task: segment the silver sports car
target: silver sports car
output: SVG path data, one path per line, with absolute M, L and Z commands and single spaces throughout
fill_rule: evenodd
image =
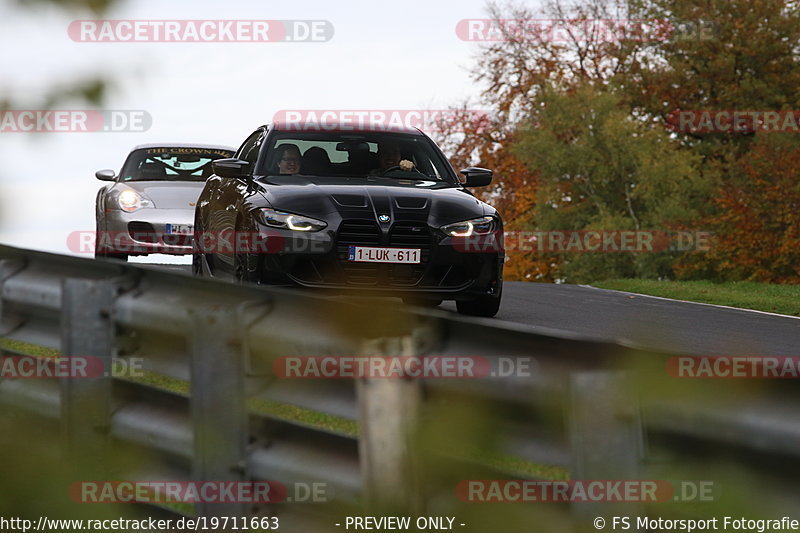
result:
M 233 157 L 235 150 L 227 146 L 180 144 L 150 144 L 137 146 L 130 152 L 119 175 L 111 169 L 96 171 L 96 179 L 112 182 L 99 190 L 96 201 L 96 233 L 95 256 L 125 260 L 130 256 L 157 253 L 179 255 L 192 253 L 192 245 L 195 205 L 208 177 L 212 175 L 211 163 L 215 160 Z

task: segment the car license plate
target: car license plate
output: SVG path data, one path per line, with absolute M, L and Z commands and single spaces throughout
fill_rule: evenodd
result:
M 421 262 L 421 249 L 416 249 L 394 248 L 372 247 L 349 246 L 349 260 L 359 262 L 396 263 L 410 263 L 415 264 Z
M 193 235 L 194 231 L 193 225 L 187 224 L 166 224 L 166 234 L 171 235 L 171 234 L 188 235 Z

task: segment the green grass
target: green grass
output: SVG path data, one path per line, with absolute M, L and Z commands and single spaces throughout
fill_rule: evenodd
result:
M 570 480 L 570 472 L 562 467 L 531 462 L 493 450 L 482 450 L 465 445 L 460 448 L 449 449 L 448 454 L 464 460 L 472 461 L 493 468 L 510 476 L 521 475 L 544 480 Z
M 796 316 L 800 316 L 800 285 L 782 285 L 751 282 L 728 282 L 718 283 L 707 281 L 664 281 L 624 279 L 591 283 L 595 287 L 696 302 L 737 307 Z
M 59 351 L 44 347 L 20 342 L 0 337 L 0 349 L 3 349 L 26 355 L 41 357 L 54 357 L 60 355 Z
M 319 412 L 288 404 L 256 398 L 248 400 L 248 407 L 251 412 L 269 415 L 279 419 L 319 428 L 346 435 L 355 436 L 359 433 L 357 422 L 337 416 Z M 176 393 L 188 395 L 190 391 L 189 382 L 145 371 L 142 376 L 134 378 L 126 378 L 136 382 L 143 383 Z

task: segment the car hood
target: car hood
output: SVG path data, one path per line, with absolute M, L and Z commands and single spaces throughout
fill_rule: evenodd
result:
M 442 181 L 401 179 L 382 177 L 355 177 L 341 178 L 298 176 L 272 176 L 258 179 L 263 195 L 272 207 L 276 209 L 323 219 L 331 213 L 339 213 L 342 218 L 369 218 L 387 215 L 393 220 L 425 220 L 436 226 L 494 213 L 494 210 L 464 189 Z
M 128 181 L 118 185 L 117 187 L 127 187 L 135 190 L 143 194 L 153 202 L 156 208 L 167 209 L 193 209 L 206 182 L 201 182 L 157 181 Z

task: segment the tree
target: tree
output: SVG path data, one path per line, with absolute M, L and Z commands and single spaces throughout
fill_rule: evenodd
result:
M 483 47 L 476 60 L 473 78 L 485 87 L 480 103 L 493 112 L 490 127 L 481 134 L 468 128 L 448 146 L 459 164 L 489 162 L 508 171 L 483 197 L 510 214 L 509 229 L 554 227 L 553 223 L 638 225 L 653 224 L 704 231 L 719 230 L 733 241 L 745 242 L 753 229 L 741 212 L 762 213 L 749 204 L 745 210 L 741 194 L 754 194 L 753 202 L 786 213 L 795 203 L 791 192 L 777 194 L 788 185 L 779 166 L 770 170 L 766 153 L 789 153 L 761 143 L 762 132 L 706 133 L 669 130 L 671 115 L 680 110 L 791 110 L 800 107 L 800 2 L 796 0 L 595 0 L 573 5 L 554 0 L 546 6 L 544 17 L 578 22 L 603 19 L 653 22 L 645 32 L 636 32 L 635 26 L 622 23 L 603 34 L 568 30 L 566 39 L 549 39 L 497 23 L 506 38 Z M 732 250 L 728 258 L 717 253 L 673 255 L 670 268 L 662 260 L 646 267 L 642 258 L 605 260 L 612 274 L 717 277 L 753 276 L 754 253 L 768 251 L 754 246 L 734 252 L 724 241 L 718 250 Z M 526 279 L 554 279 L 565 256 L 548 258 L 529 256 L 520 272 L 511 272 Z M 543 18 L 516 4 L 489 4 L 489 15 L 495 20 Z M 764 161 L 757 187 L 742 169 L 752 159 Z M 790 280 L 793 274 L 776 265 L 780 280 Z M 573 278 L 578 264 L 590 260 L 569 258 Z M 656 155 L 670 164 L 657 165 Z
M 715 231 L 716 238 L 710 253 L 713 270 L 708 273 L 694 255 L 677 264 L 681 276 L 692 277 L 699 269 L 703 274 L 730 280 L 747 280 L 780 283 L 800 283 L 800 194 L 800 183 L 797 178 L 797 170 L 800 166 L 800 141 L 793 136 L 775 134 L 759 136 L 754 143 L 752 150 L 738 160 L 735 177 L 729 180 L 728 186 L 720 190 L 715 202 L 718 211 L 704 222 Z
M 697 178 L 696 165 L 698 159 L 673 140 L 666 131 L 635 119 L 623 104 L 620 95 L 609 88 L 587 84 L 570 93 L 552 91 L 542 96 L 542 105 L 529 127 L 520 130 L 520 139 L 511 150 L 529 166 L 539 170 L 541 178 L 535 208 L 529 221 L 537 230 L 654 230 L 660 232 L 680 229 L 698 216 L 704 196 L 704 184 Z M 558 253 L 563 280 L 580 282 L 609 277 L 672 277 L 671 264 L 675 253 Z
M 536 201 L 538 182 L 538 169 L 525 165 L 509 148 L 518 141 L 517 126 L 534 112 L 544 91 L 555 87 L 566 91 L 588 81 L 607 82 L 623 64 L 612 52 L 617 50 L 597 33 L 586 40 L 573 31 L 563 40 L 554 40 L 535 32 L 518 32 L 510 25 L 498 23 L 495 28 L 503 37 L 482 47 L 472 71 L 473 80 L 484 87 L 478 104 L 490 112 L 490 117 L 476 124 L 466 110 L 472 106 L 468 102 L 459 106 L 461 120 L 449 121 L 441 127 L 437 139 L 457 169 L 472 165 L 482 165 L 495 170 L 496 178 L 493 186 L 481 194 L 482 198 L 491 203 L 503 213 L 509 232 L 532 227 L 531 215 Z M 624 17 L 625 3 L 620 1 L 592 0 L 568 10 L 561 1 L 550 2 L 546 10 L 546 17 L 553 19 L 618 19 Z M 508 279 L 552 281 L 557 274 L 557 258 L 545 258 L 529 253 L 516 252 L 511 254 L 505 270 Z M 519 3 L 489 3 L 487 9 L 489 19 L 499 21 L 543 18 Z

